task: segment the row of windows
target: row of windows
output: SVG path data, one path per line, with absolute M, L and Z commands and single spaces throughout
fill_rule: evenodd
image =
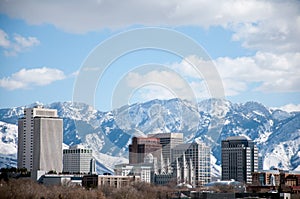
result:
M 63 149 L 63 154 L 73 154 L 76 153 L 74 154 L 79 153 L 92 153 L 92 150 L 86 149 L 65 149 L 64 151 Z

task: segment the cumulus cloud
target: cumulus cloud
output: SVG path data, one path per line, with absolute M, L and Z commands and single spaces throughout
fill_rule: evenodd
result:
M 272 109 L 278 109 L 283 110 L 287 112 L 292 112 L 296 111 L 300 112 L 300 104 L 288 104 L 281 107 L 275 108 Z
M 139 94 L 141 99 L 143 99 L 143 101 L 155 98 L 161 99 L 165 99 L 177 97 L 179 98 L 192 100 L 195 96 L 189 84 L 179 75 L 173 71 L 157 70 L 153 70 L 144 74 L 136 72 L 131 72 L 127 75 L 125 80 L 128 87 L 138 90 L 142 88 L 143 92 L 139 91 L 135 95 Z
M 40 44 L 40 41 L 35 37 L 24 37 L 18 34 L 14 34 L 13 38 L 14 39 L 10 40 L 8 34 L 4 31 L 1 28 L 0 31 L 0 48 L 1 46 L 4 50 L 4 55 L 9 56 L 15 56 L 19 53 L 24 51 L 31 47 L 36 46 Z
M 162 99 L 162 100 L 166 99 L 170 99 L 178 97 L 177 95 L 170 90 L 170 88 L 163 87 L 162 85 L 157 85 L 151 84 L 153 85 L 146 85 L 136 90 L 137 91 L 133 93 L 129 101 L 130 105 L 131 104 L 138 102 L 143 102 L 155 99 Z
M 50 84 L 54 82 L 55 81 L 61 80 L 65 78 L 63 71 L 56 69 L 44 67 L 40 68 L 28 69 L 22 69 L 8 77 L 3 77 L 5 78 L 0 79 L 0 87 L 4 88 L 8 90 L 24 89 L 31 88 L 35 86 L 42 86 Z
M 258 14 L 265 17 L 256 21 L 252 21 L 244 22 L 240 24 L 233 24 L 229 25 L 231 30 L 235 31 L 234 32 L 232 39 L 236 41 L 242 41 L 242 44 L 244 47 L 262 51 L 277 52 L 281 53 L 282 52 L 291 51 L 295 52 L 300 50 L 299 38 L 298 36 L 300 33 L 300 5 L 299 1 L 272 1 L 267 2 L 263 2 L 268 4 L 263 7 L 264 11 Z
M 0 47 L 5 47 L 5 48 L 10 46 L 10 41 L 9 41 L 7 33 L 2 30 L 1 28 L 0 30 Z
M 205 99 L 211 97 L 210 93 L 207 88 L 204 82 L 199 79 L 196 81 L 187 79 L 173 70 L 158 70 L 154 69 L 154 70 L 146 72 L 145 71 L 133 72 L 128 73 L 122 86 L 123 92 L 125 88 L 130 91 L 130 90 L 134 90 L 131 97 L 131 101 L 147 101 L 153 99 L 162 99 L 179 98 L 184 99 L 195 102 L 201 99 Z
M 300 92 L 300 70 L 299 66 L 300 60 L 300 53 L 293 53 L 277 54 L 261 52 L 257 52 L 254 56 L 249 57 L 245 57 L 231 58 L 225 57 L 219 58 L 215 60 L 216 64 L 221 76 L 225 83 L 225 89 L 226 87 L 226 80 L 233 81 L 235 86 L 239 83 L 246 83 L 249 85 L 252 83 L 257 85 L 257 87 L 253 89 L 265 92 Z M 247 87 L 244 86 L 241 90 L 246 91 Z M 229 90 L 233 87 L 229 86 Z
M 247 0 L 236 1 L 234 0 L 220 0 L 216 1 L 190 0 L 184 1 L 178 0 L 162 1 L 158 0 L 146 1 L 130 0 L 126 1 L 104 0 L 89 0 L 83 2 L 79 0 L 72 1 L 72 3 L 63 1 L 63 2 L 52 1 L 42 2 L 37 2 L 33 0 L 25 1 L 5 1 L 1 2 L 1 12 L 16 17 L 21 18 L 32 24 L 51 23 L 58 27 L 68 31 L 81 32 L 96 30 L 109 27 L 109 28 L 129 26 L 133 24 L 156 25 L 198 25 L 203 26 L 220 25 L 225 26 L 232 23 L 237 24 L 245 22 L 255 22 L 264 19 L 273 15 L 277 8 L 278 2 L 267 1 Z M 283 3 L 283 5 L 296 3 L 298 2 Z M 278 14 L 283 16 L 287 13 Z M 283 10 L 283 12 L 288 12 L 289 10 Z
M 277 92 L 300 92 L 300 69 L 299 65 L 300 61 L 300 53 L 290 53 L 278 54 L 262 52 L 258 52 L 253 56 L 248 56 L 234 58 L 226 57 L 220 57 L 212 61 L 206 61 L 200 58 L 194 56 L 188 59 L 194 59 L 193 63 L 200 65 L 200 74 L 205 68 L 208 69 L 211 67 L 216 67 L 222 81 L 225 91 L 226 96 L 230 96 L 237 95 L 243 92 L 248 91 Z M 204 79 L 193 66 L 186 62 L 187 58 L 180 62 L 171 64 L 170 67 L 183 77 L 191 81 L 195 81 L 199 78 L 205 82 L 209 80 L 213 82 L 218 80 L 214 71 L 206 71 L 207 76 Z M 215 82 L 217 86 L 219 82 Z
M 221 57 L 211 61 L 206 61 L 195 56 L 191 56 L 184 59 L 180 62 L 168 65 L 169 68 L 176 72 L 164 71 L 152 71 L 145 74 L 133 73 L 129 73 L 125 81 L 129 87 L 136 88 L 150 84 L 158 84 L 154 87 L 148 87 L 143 89 L 144 93 L 143 95 L 146 99 L 151 95 L 166 99 L 175 94 L 179 97 L 187 99 L 194 96 L 198 99 L 210 98 L 210 88 L 214 89 L 216 85 L 220 85 L 220 79 L 216 78 L 219 75 L 225 90 L 225 96 L 231 96 L 238 95 L 244 92 L 258 91 L 266 93 L 277 92 L 300 92 L 300 53 L 292 53 L 278 54 L 262 52 L 258 52 L 254 55 L 234 58 L 226 57 Z M 193 65 L 189 64 L 186 60 L 191 60 L 199 66 L 197 71 Z M 212 67 L 216 67 L 219 74 L 212 70 L 206 70 Z M 165 91 L 158 92 L 158 85 L 163 89 L 168 89 Z M 192 89 L 193 94 L 188 93 L 186 88 Z M 206 76 L 200 75 L 205 68 Z M 208 87 L 208 82 L 213 86 Z M 137 93 L 141 95 L 141 91 Z M 156 95 L 153 93 L 160 93 Z
M 91 31 L 97 31 L 105 29 L 117 29 L 129 27 L 133 25 L 158 26 L 186 26 L 190 25 L 208 28 L 214 26 L 219 26 L 232 31 L 232 40 L 241 42 L 243 47 L 255 50 L 275 53 L 296 52 L 300 52 L 300 43 L 299 39 L 300 31 L 300 3 L 296 0 L 279 1 L 267 0 L 263 1 L 255 0 L 221 0 L 215 1 L 193 0 L 173 0 L 165 1 L 155 0 L 149 1 L 129 0 L 125 1 L 105 0 L 89 0 L 85 1 L 75 0 L 71 2 L 65 1 L 36 1 L 32 0 L 24 1 L 0 1 L 0 12 L 14 18 L 19 18 L 23 19 L 30 24 L 51 24 L 65 31 L 75 33 L 85 33 Z M 4 41 L 3 45 L 7 45 L 6 36 L 0 33 L 0 42 Z M 7 56 L 15 52 L 6 52 Z M 26 38 L 36 44 L 33 39 Z
M 126 82 L 127 86 L 139 90 L 134 94 L 139 100 L 144 101 L 155 98 L 166 99 L 177 97 L 190 100 L 201 100 L 211 97 L 211 89 L 215 89 L 217 85 L 220 85 L 220 79 L 215 77 L 220 76 L 224 87 L 226 96 L 233 96 L 248 92 L 259 91 L 265 93 L 296 92 L 300 92 L 300 53 L 292 53 L 278 54 L 262 52 L 257 52 L 255 55 L 232 58 L 228 57 L 221 57 L 211 61 L 204 60 L 195 56 L 191 56 L 187 57 L 180 62 L 166 65 L 170 70 L 166 71 L 162 70 L 154 70 L 143 74 L 134 72 L 130 72 L 126 77 Z M 193 63 L 200 67 L 196 69 L 186 60 L 193 60 Z M 217 67 L 218 75 L 213 70 L 209 70 L 211 67 Z M 206 76 L 201 75 L 205 69 Z M 213 84 L 209 88 L 208 83 Z
M 137 24 L 156 26 L 182 26 L 191 25 L 204 27 L 208 28 L 212 26 L 221 26 L 234 32 L 233 33 L 232 39 L 236 41 L 241 41 L 244 47 L 262 51 L 263 50 L 282 52 L 287 50 L 292 51 L 300 51 L 300 45 L 299 39 L 300 31 L 300 4 L 298 0 L 278 1 L 268 0 L 264 1 L 254 0 L 222 0 L 214 1 L 192 0 L 174 0 L 164 1 L 156 0 L 148 1 L 130 0 L 126 1 L 104 0 L 92 0 L 84 1 L 76 0 L 71 2 L 65 1 L 33 1 L 35 0 L 23 1 L 0 1 L 0 12 L 15 18 L 20 18 L 25 20 L 31 24 L 52 24 L 63 30 L 75 33 L 82 33 L 110 28 L 110 29 L 127 27 Z

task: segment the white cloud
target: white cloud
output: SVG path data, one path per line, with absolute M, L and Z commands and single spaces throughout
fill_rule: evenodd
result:
M 277 52 L 282 52 L 291 51 L 295 52 L 300 50 L 299 38 L 300 30 L 300 5 L 299 1 L 269 1 L 263 12 L 259 13 L 260 16 L 266 16 L 266 18 L 255 21 L 243 22 L 245 23 L 231 25 L 230 29 L 234 30 L 234 34 L 232 38 L 234 40 L 242 41 L 244 47 L 262 51 Z
M 208 80 L 211 85 L 210 88 L 214 89 L 220 82 L 216 75 L 220 75 L 222 83 L 224 87 L 226 96 L 231 96 L 238 95 L 244 92 L 260 91 L 265 93 L 276 92 L 300 92 L 300 53 L 292 53 L 278 54 L 262 52 L 258 52 L 253 56 L 232 58 L 226 57 L 221 57 L 211 61 L 206 61 L 195 56 L 191 56 L 187 57 L 180 62 L 168 65 L 171 71 L 158 71 L 156 70 L 143 74 L 132 72 L 127 75 L 126 80 L 127 85 L 132 88 L 136 88 L 151 84 L 156 86 L 149 86 L 138 92 L 142 99 L 149 99 L 158 98 L 169 99 L 171 94 L 181 98 L 190 99 L 195 96 L 198 100 L 211 97 L 208 85 Z M 199 73 L 193 66 L 186 61 L 193 60 L 192 62 L 198 66 Z M 216 67 L 219 74 L 215 74 L 214 70 L 206 70 L 210 67 Z M 158 92 L 158 87 L 167 90 Z M 188 88 L 192 90 L 192 94 L 188 92 Z M 205 70 L 206 76 L 203 76 L 203 70 Z
M 190 84 L 182 77 L 174 71 L 156 70 L 151 71 L 143 74 L 135 72 L 131 72 L 127 75 L 125 80 L 128 87 L 136 90 L 135 96 L 144 101 L 152 99 L 164 99 L 175 98 L 173 97 L 191 100 L 195 100 L 197 94 Z M 194 86 L 195 89 L 195 85 Z
M 163 1 L 157 0 L 147 1 L 129 0 L 125 1 L 103 0 L 89 0 L 84 2 L 77 0 L 71 2 L 46 1 L 48 2 L 37 2 L 33 0 L 25 1 L 5 1 L 1 2 L 1 12 L 16 17 L 24 19 L 31 24 L 51 23 L 60 28 L 68 31 L 77 32 L 83 32 L 97 30 L 104 28 L 126 27 L 134 24 L 155 25 L 196 25 L 203 26 L 220 25 L 225 26 L 232 23 L 237 24 L 245 22 L 255 22 L 272 16 L 276 10 L 278 2 L 251 0 L 253 1 L 242 0 L 238 1 L 232 0 L 204 1 L 205 0 L 185 0 L 187 1 L 175 0 Z M 284 13 L 277 13 L 283 16 L 288 10 L 283 10 Z
M 149 1 L 129 0 L 125 1 L 105 0 L 88 0 L 84 2 L 77 0 L 71 2 L 65 1 L 38 1 L 31 0 L 27 1 L 0 1 L 0 12 L 15 18 L 20 18 L 25 20 L 31 24 L 52 24 L 59 28 L 69 32 L 82 33 L 110 28 L 110 29 L 127 27 L 136 24 L 140 24 L 148 26 L 180 26 L 192 25 L 204 27 L 221 26 L 233 31 L 233 40 L 241 41 L 244 47 L 259 50 L 264 50 L 280 52 L 287 51 L 300 51 L 300 45 L 299 39 L 300 31 L 300 4 L 298 0 L 279 1 L 267 0 L 263 1 L 255 0 L 219 0 L 215 1 L 197 0 L 171 0 L 167 1 L 155 0 Z
M 160 85 L 145 85 L 134 92 L 131 97 L 129 103 L 132 104 L 138 102 L 144 102 L 155 99 L 159 99 L 163 100 L 166 99 L 170 99 L 178 97 L 172 91 L 167 88 Z
M 216 67 L 222 80 L 226 96 L 231 96 L 239 94 L 246 91 L 253 91 L 258 90 L 264 92 L 300 92 L 300 69 L 299 65 L 300 61 L 300 53 L 290 53 L 278 54 L 262 52 L 257 52 L 254 56 L 233 58 L 225 57 L 220 57 L 212 61 L 205 61 L 194 56 L 186 58 L 179 63 L 174 63 L 169 66 L 183 77 L 187 79 L 189 82 L 198 80 L 211 81 L 213 85 L 219 85 L 214 81 L 219 81 L 214 71 L 212 70 L 206 70 L 212 67 Z M 186 62 L 187 59 L 193 59 L 193 63 L 198 64 L 201 73 L 205 69 L 206 74 L 207 74 L 205 78 L 196 71 L 191 65 Z
M 7 33 L 5 32 L 1 29 L 0 30 L 0 47 L 6 47 L 10 46 L 10 41 L 9 41 Z
M 15 34 L 13 38 L 13 40 L 9 40 L 9 38 L 8 34 L 1 29 L 0 30 L 0 47 L 4 48 L 4 55 L 9 56 L 15 56 L 19 53 L 24 51 L 31 47 L 36 46 L 40 44 L 40 41 L 35 37 L 24 37 L 18 34 Z
M 75 0 L 71 2 L 65 1 L 39 1 L 30 0 L 26 1 L 0 1 L 0 12 L 14 18 L 19 18 L 23 19 L 30 24 L 51 24 L 65 31 L 75 33 L 85 33 L 91 31 L 99 31 L 105 29 L 119 29 L 129 27 L 136 24 L 148 26 L 187 26 L 189 25 L 208 28 L 214 26 L 220 26 L 232 32 L 232 40 L 241 42 L 243 47 L 257 51 L 263 54 L 267 52 L 276 56 L 282 57 L 281 54 L 300 52 L 300 2 L 296 0 L 279 1 L 267 0 L 263 1 L 257 0 L 219 0 L 215 1 L 197 0 L 173 0 L 165 1 L 155 0 L 149 1 L 129 0 L 125 1 L 105 0 L 91 0 L 83 1 Z M 4 53 L 8 56 L 15 55 L 31 46 L 39 45 L 39 41 L 35 37 L 20 38 L 16 35 L 13 41 L 9 41 L 8 37 L 5 33 L 0 31 L 0 46 L 10 46 L 10 50 L 6 49 Z M 235 64 L 246 60 L 247 64 L 239 63 L 245 65 L 252 64 L 256 65 L 258 60 L 254 60 L 251 58 L 244 57 L 234 59 Z M 236 87 L 231 80 L 223 79 L 225 86 L 231 85 Z M 227 87 L 227 93 L 233 94 L 238 92 L 240 88 L 236 88 L 229 91 Z M 267 90 L 273 86 L 266 83 L 260 89 Z M 239 67 L 235 69 L 232 67 L 230 70 L 246 70 Z M 283 86 L 289 88 L 295 86 L 294 84 Z M 274 76 L 273 72 L 264 70 L 264 72 L 271 72 L 270 75 Z M 279 84 L 283 83 L 279 81 L 271 83 Z M 274 61 L 270 56 L 270 62 Z M 247 75 L 243 73 L 243 77 Z M 245 87 L 240 83 L 241 87 Z
M 239 84 L 243 83 L 247 83 L 249 89 L 251 83 L 259 85 L 253 89 L 265 92 L 300 92 L 300 69 L 299 65 L 300 61 L 300 53 L 295 53 L 275 54 L 271 53 L 257 52 L 254 56 L 250 57 L 244 57 L 232 58 L 224 57 L 216 59 L 215 62 L 226 87 L 230 89 L 234 87 L 226 85 L 226 80 L 230 80 L 233 84 L 232 85 L 236 86 Z M 240 91 L 246 91 L 247 89 L 244 84 L 242 84 Z
M 275 108 L 272 109 L 278 109 L 283 110 L 287 112 L 292 112 L 296 111 L 300 112 L 300 104 L 288 104 L 281 107 Z
M 173 88 L 176 89 L 181 89 L 185 87 L 185 82 L 177 75 L 168 71 L 159 71 L 153 70 L 155 71 L 149 71 L 151 72 L 145 74 L 141 74 L 133 72 L 129 73 L 127 77 L 127 81 L 129 86 L 132 87 L 138 87 L 147 82 L 151 83 L 151 82 L 164 85 L 167 87 Z
M 14 39 L 16 42 L 16 44 L 22 48 L 25 48 L 37 45 L 41 44 L 40 43 L 38 39 L 34 37 L 28 37 L 26 38 L 16 34 L 14 38 Z
M 22 69 L 19 71 L 13 74 L 9 77 L 7 77 L 0 79 L 0 87 L 10 90 L 23 89 L 30 88 L 36 86 L 42 86 L 50 84 L 55 81 L 61 80 L 65 78 L 63 71 L 56 69 L 44 67 L 42 68 L 26 69 Z

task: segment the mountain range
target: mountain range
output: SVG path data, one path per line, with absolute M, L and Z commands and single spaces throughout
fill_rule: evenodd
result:
M 221 141 L 229 136 L 243 135 L 255 141 L 264 160 L 264 169 L 277 168 L 288 170 L 300 170 L 300 112 L 287 112 L 282 110 L 269 108 L 258 102 L 234 103 L 224 99 L 207 99 L 196 104 L 180 99 L 172 99 L 168 100 L 156 100 L 124 106 L 108 112 L 101 112 L 88 105 L 82 103 L 58 102 L 43 106 L 50 108 L 57 109 L 59 115 L 63 120 L 64 125 L 63 140 L 64 147 L 76 144 L 81 144 L 93 150 L 93 155 L 97 161 L 97 169 L 98 173 L 112 172 L 115 164 L 128 162 L 128 147 L 133 136 L 145 136 L 150 133 L 175 132 L 183 132 L 185 142 L 192 142 L 198 139 L 204 142 L 211 147 L 212 176 L 220 176 L 221 166 Z M 25 107 L 34 107 L 37 103 L 21 107 L 0 109 L 0 167 L 16 166 L 17 140 L 17 120 L 22 116 Z

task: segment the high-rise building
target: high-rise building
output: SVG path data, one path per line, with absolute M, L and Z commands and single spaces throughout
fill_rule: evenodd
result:
M 258 167 L 258 150 L 253 141 L 243 136 L 232 136 L 234 137 L 229 137 L 225 140 L 222 140 L 222 179 L 225 180 L 235 179 L 237 181 L 247 183 L 252 183 L 252 172 L 257 171 Z
M 134 164 L 143 163 L 149 160 L 146 159 L 150 156 L 147 154 L 151 154 L 151 156 L 154 162 L 160 161 L 162 147 L 158 138 L 150 137 L 133 137 L 132 142 L 133 143 L 129 145 L 129 164 Z
M 95 173 L 95 161 L 93 158 L 91 149 L 86 149 L 81 145 L 75 145 L 73 146 L 72 146 L 68 149 L 64 149 L 63 152 L 63 172 L 66 173 L 83 173 L 88 174 L 88 173 L 92 174 Z
M 199 141 L 193 143 L 181 144 L 174 147 L 172 151 L 172 160 L 175 160 L 175 164 L 174 169 L 176 170 L 177 174 L 178 183 L 189 183 L 194 186 L 200 186 L 210 182 L 211 180 L 211 176 L 210 153 L 210 147 Z M 180 169 L 180 171 L 177 170 Z
M 32 108 L 26 108 L 24 111 L 24 117 L 18 120 L 18 168 L 25 168 L 33 173 L 33 174 L 39 171 L 47 171 L 54 170 L 58 172 L 62 172 L 62 153 L 63 131 L 63 120 L 57 116 L 57 110 L 51 109 L 46 109 L 40 106 Z
M 172 158 L 172 154 L 171 153 L 173 148 L 178 145 L 183 143 L 183 133 L 160 133 L 156 134 L 149 134 L 148 137 L 152 137 L 159 138 L 159 141 L 162 146 L 162 154 L 164 161 L 164 162 L 173 161 L 175 161 L 170 158 Z

